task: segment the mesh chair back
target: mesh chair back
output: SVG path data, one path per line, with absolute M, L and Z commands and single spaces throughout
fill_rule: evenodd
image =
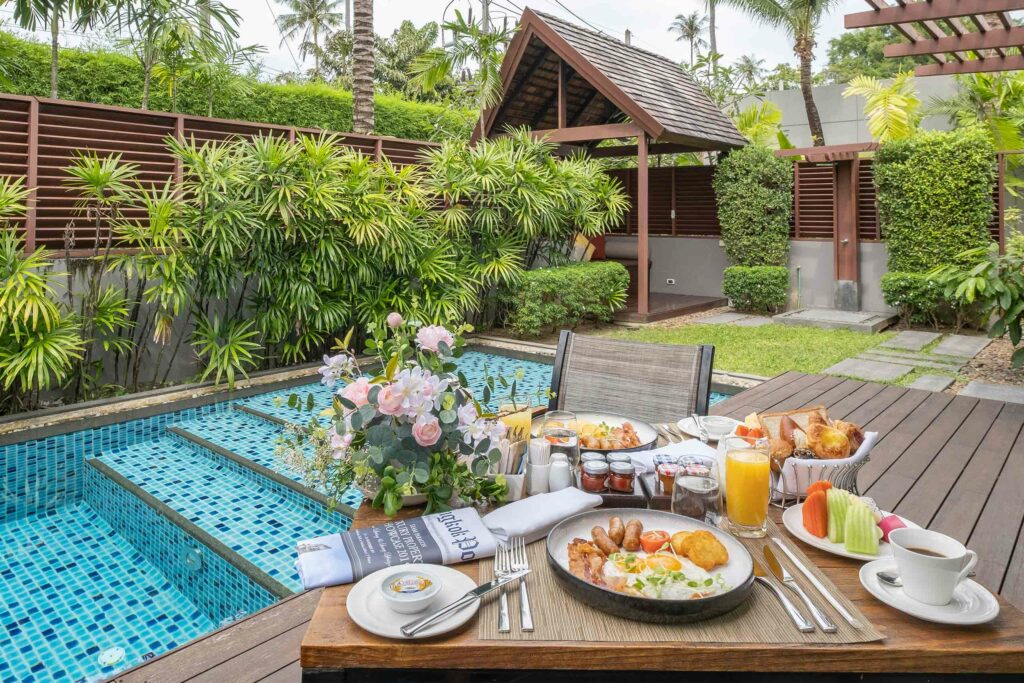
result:
M 549 409 L 618 413 L 649 422 L 673 422 L 694 412 L 706 416 L 709 402 L 714 347 L 653 344 L 579 335 L 563 330 L 560 339 L 552 381 L 553 396 Z

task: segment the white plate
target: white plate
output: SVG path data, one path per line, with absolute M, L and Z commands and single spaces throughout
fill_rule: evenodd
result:
M 609 452 L 616 451 L 625 452 L 643 450 L 647 450 L 655 445 L 660 436 L 653 426 L 643 421 L 630 417 L 612 413 L 586 412 L 575 412 L 578 422 L 599 424 L 603 423 L 613 427 L 621 427 L 626 421 L 633 425 L 641 446 L 631 449 L 599 449 L 580 446 L 581 452 L 593 451 L 598 452 Z M 531 427 L 531 435 L 535 437 L 539 436 L 545 419 L 544 414 L 533 419 Z
M 802 520 L 802 511 L 803 503 L 785 509 L 783 516 L 784 527 L 793 535 L 805 543 L 821 550 L 843 557 L 864 561 L 871 561 L 891 557 L 893 553 L 889 543 L 879 540 L 879 552 L 876 556 L 847 551 L 844 545 L 831 542 L 827 538 L 819 538 L 810 533 L 804 528 Z M 909 528 L 920 528 L 917 524 L 905 518 L 900 517 Z M 891 513 L 882 513 L 887 516 Z
M 384 637 L 405 640 L 435 637 L 457 629 L 470 620 L 479 611 L 479 600 L 418 633 L 410 639 L 400 632 L 400 627 L 424 616 L 458 599 L 477 586 L 474 581 L 461 572 L 445 566 L 424 564 L 405 564 L 382 569 L 365 577 L 352 588 L 347 597 L 346 607 L 349 615 L 356 624 L 368 632 Z M 380 591 L 381 582 L 389 575 L 402 570 L 417 571 L 434 576 L 442 583 L 441 591 L 428 610 L 417 614 L 401 614 L 391 609 Z
M 700 432 L 692 416 L 680 419 L 677 423 L 677 427 L 684 433 L 695 438 L 700 438 Z M 723 418 L 733 423 L 728 432 L 716 438 L 709 430 L 709 437 L 711 441 L 716 441 L 734 433 L 736 427 L 742 423 L 741 421 L 726 417 Z
M 896 571 L 896 562 L 892 559 L 880 559 L 861 566 L 860 579 L 863 586 L 875 597 L 886 604 L 905 613 L 923 620 L 942 624 L 961 625 L 974 625 L 986 623 L 996 618 L 1000 610 L 998 601 L 989 591 L 973 580 L 967 579 L 961 582 L 956 588 L 951 602 L 943 606 L 936 606 L 923 603 L 906 596 L 902 588 L 894 587 L 881 582 L 876 575 L 879 571 Z

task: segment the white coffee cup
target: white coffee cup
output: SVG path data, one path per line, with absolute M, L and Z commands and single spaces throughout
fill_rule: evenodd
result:
M 930 530 L 915 528 L 899 528 L 890 532 L 889 539 L 902 581 L 904 593 L 911 598 L 927 604 L 941 606 L 949 603 L 957 586 L 977 564 L 977 554 L 949 536 Z

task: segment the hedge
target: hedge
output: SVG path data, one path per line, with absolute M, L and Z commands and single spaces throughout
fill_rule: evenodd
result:
M 980 320 L 980 307 L 975 303 L 966 303 L 946 295 L 944 284 L 929 273 L 887 272 L 881 279 L 882 294 L 887 304 L 897 310 L 903 324 L 931 325 L 937 329 L 943 326 L 952 326 L 956 332 L 966 325 L 983 327 L 984 320 Z
M 875 153 L 874 176 L 883 236 L 887 242 L 890 272 L 924 272 L 934 267 L 957 262 L 957 256 L 965 250 L 986 246 L 990 240 L 987 225 L 993 213 L 993 193 L 995 182 L 995 149 L 987 133 L 977 128 L 965 128 L 947 132 L 922 132 L 910 139 L 886 143 Z
M 792 163 L 775 156 L 771 149 L 761 146 L 750 145 L 731 152 L 718 164 L 713 181 L 724 247 L 731 264 L 742 266 L 785 266 L 788 260 L 789 248 L 789 228 L 793 199 L 793 178 Z
M 352 130 L 352 93 L 322 84 L 275 84 L 252 81 L 252 95 L 242 98 L 225 98 L 215 101 L 214 117 L 301 127 L 312 127 L 341 132 Z M 143 73 L 135 58 L 118 53 L 67 48 L 61 50 L 59 58 L 59 94 L 62 99 L 136 108 L 140 106 L 143 86 Z M 438 140 L 453 136 L 468 137 L 476 118 L 474 112 L 438 104 L 411 102 L 393 95 L 376 95 L 375 100 L 376 134 L 419 140 Z M 22 40 L 0 31 L 0 53 L 13 55 L 6 67 L 11 83 L 4 88 L 14 94 L 49 97 L 50 46 Z M 201 116 L 208 114 L 205 94 L 186 83 L 179 88 L 178 111 Z M 151 87 L 149 108 L 156 111 L 170 111 L 170 99 L 165 89 L 155 80 Z
M 502 297 L 507 309 L 504 327 L 520 335 L 532 336 L 564 327 L 574 327 L 585 321 L 610 322 L 615 311 L 624 306 L 629 282 L 629 273 L 620 263 L 612 261 L 595 261 L 527 271 L 514 292 L 508 292 Z
M 730 300 L 732 307 L 742 311 L 772 313 L 784 308 L 787 302 L 789 285 L 789 273 L 787 268 L 782 266 L 730 266 L 723 271 L 723 292 Z

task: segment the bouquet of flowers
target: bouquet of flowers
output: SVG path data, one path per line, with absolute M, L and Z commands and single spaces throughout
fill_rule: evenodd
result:
M 505 425 L 484 411 L 454 363 L 466 346 L 462 334 L 471 328 L 465 325 L 452 332 L 439 325 L 417 327 L 406 323 L 398 313 L 388 314 L 386 325 L 370 325 L 366 353 L 378 357 L 382 370 L 375 376 L 364 375 L 354 355 L 347 351 L 348 339 L 338 345 L 343 352 L 326 358 L 320 372 L 324 385 L 338 388 L 331 407 L 324 411 L 308 425 L 291 431 L 280 448 L 287 463 L 304 469 L 308 483 L 322 486 L 335 500 L 352 485 L 360 486 L 391 517 L 403 506 L 403 498 L 423 494 L 428 513 L 460 505 L 503 502 L 507 489 L 503 475 L 489 473 L 501 457 L 500 444 L 505 435 Z M 293 394 L 288 403 L 298 408 L 302 402 Z M 312 442 L 312 458 L 306 455 Z

